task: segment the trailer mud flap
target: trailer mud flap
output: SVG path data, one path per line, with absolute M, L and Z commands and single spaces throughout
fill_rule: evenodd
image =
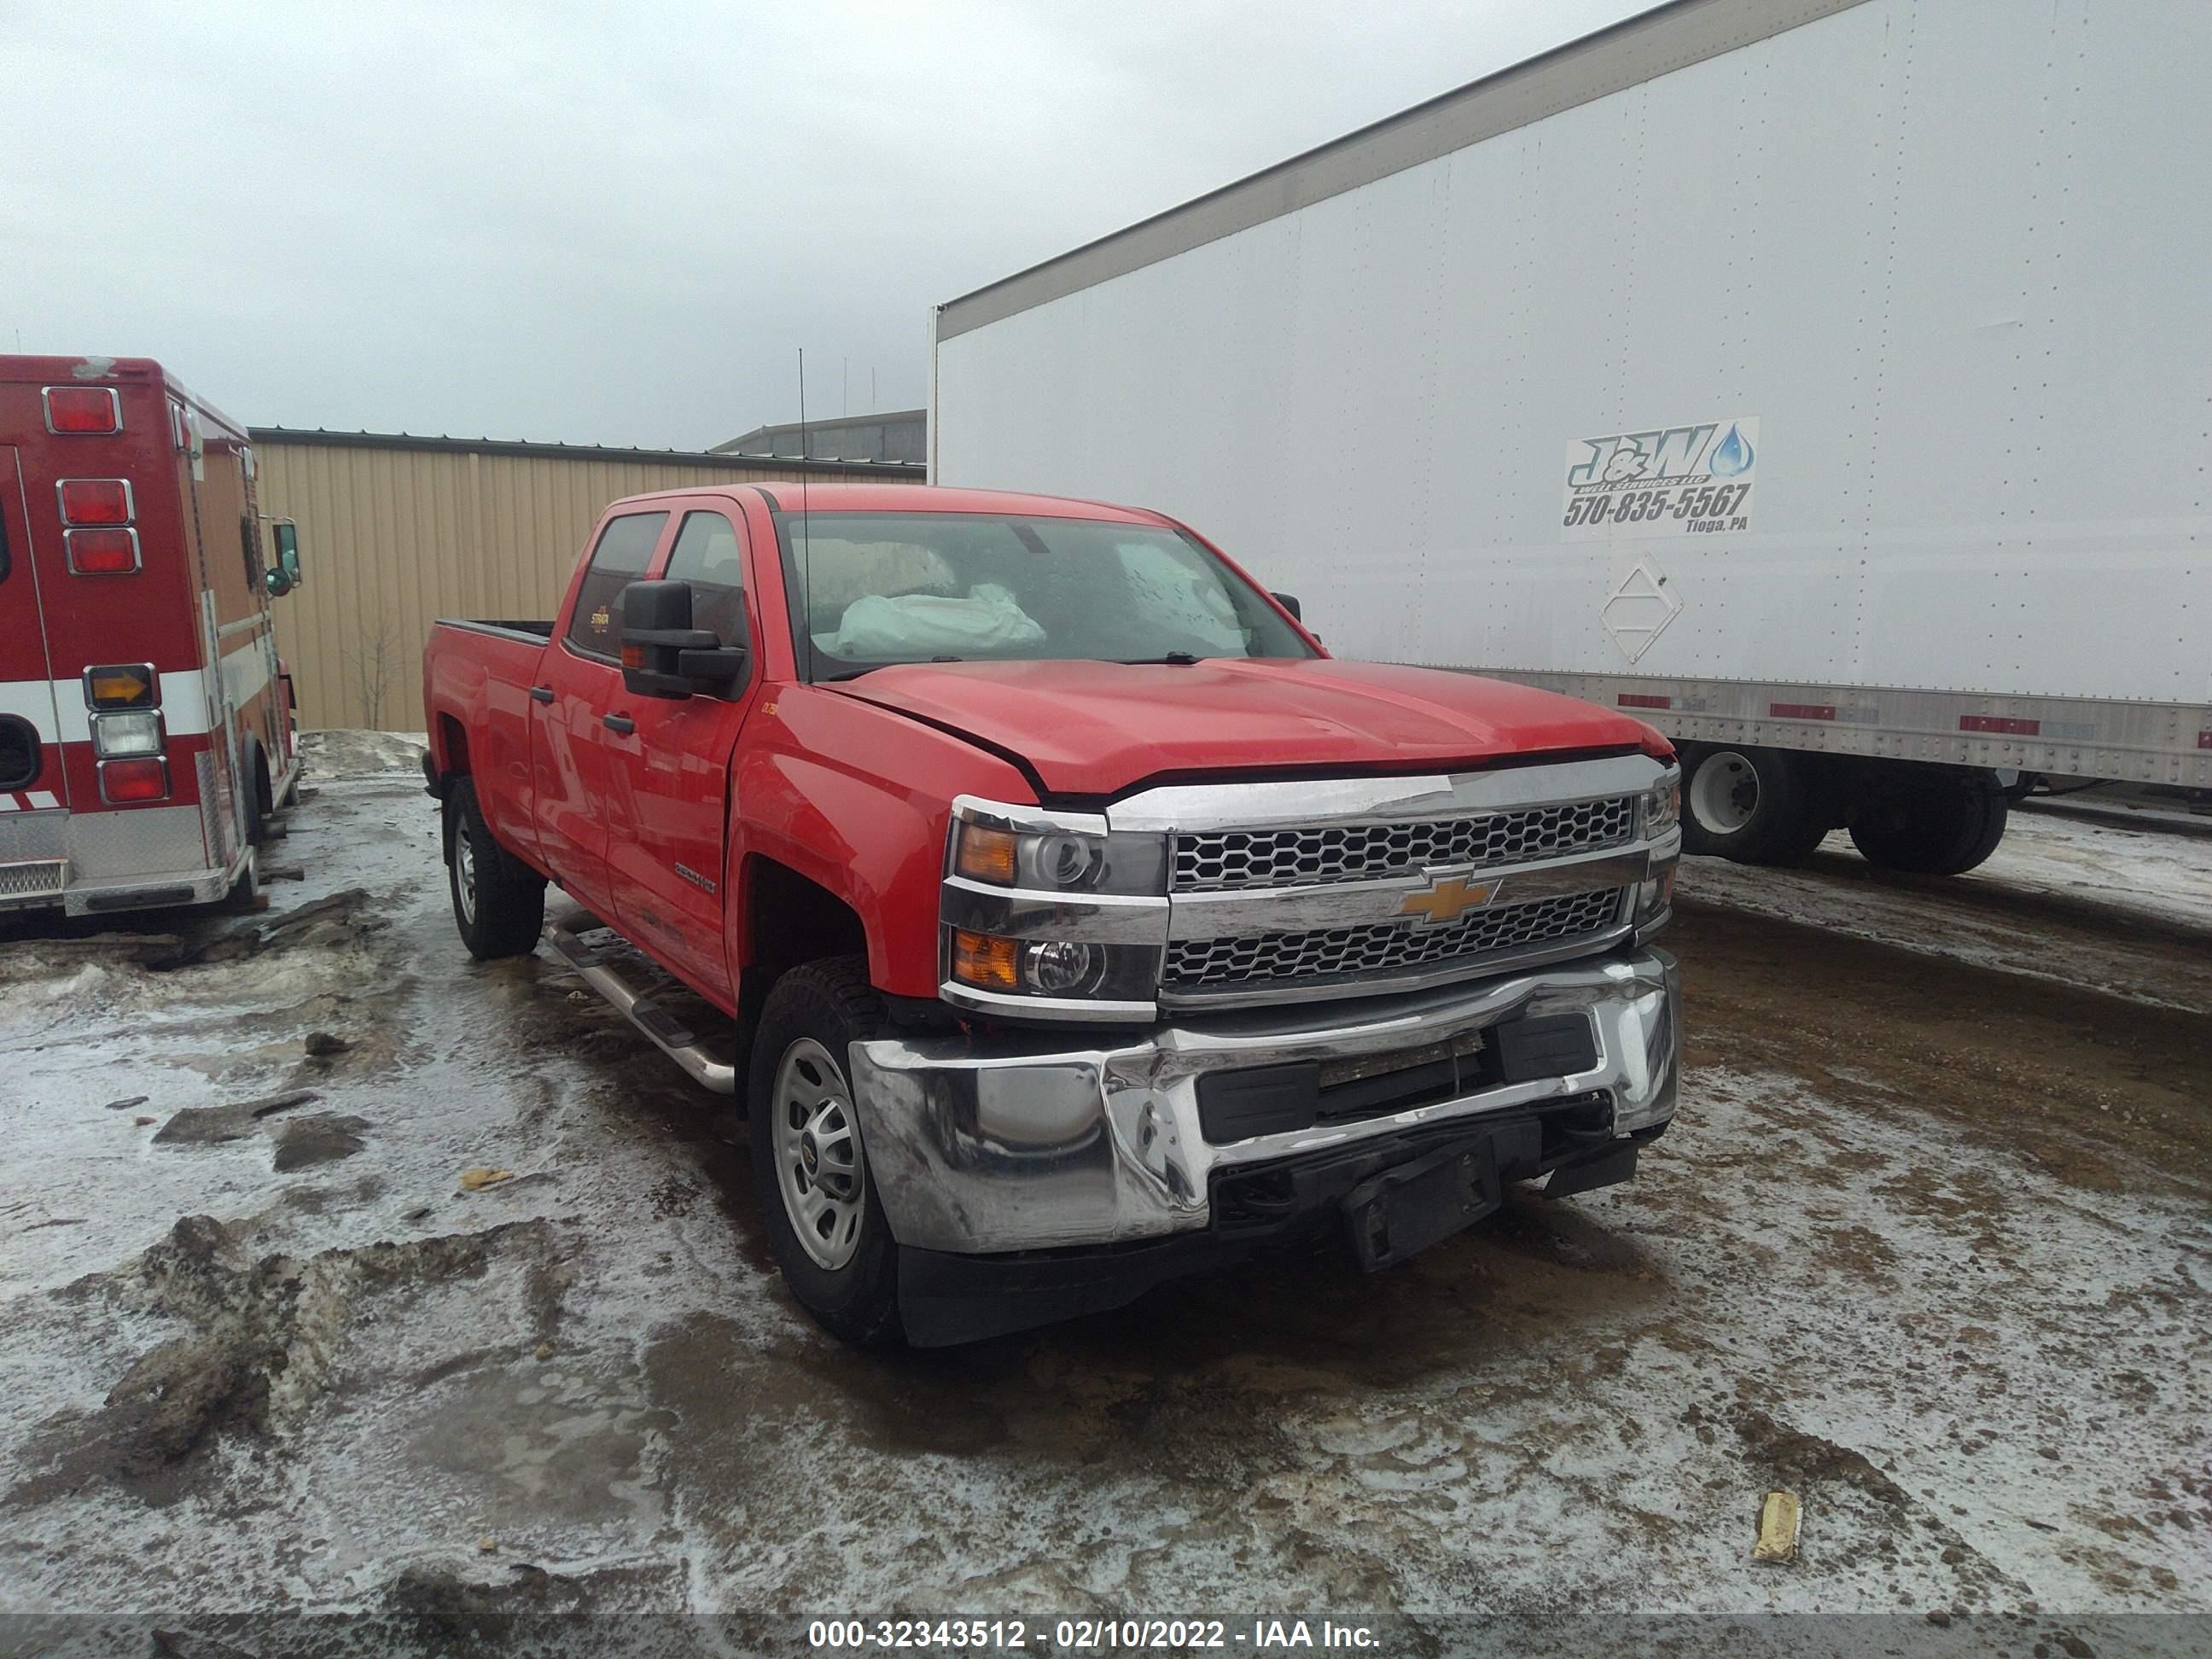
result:
M 1534 1162 L 1540 1142 L 1534 1124 L 1515 1124 L 1441 1149 L 1419 1159 L 1382 1170 L 1353 1188 L 1342 1202 L 1351 1247 L 1362 1268 L 1372 1272 L 1392 1266 L 1475 1223 L 1498 1208 L 1503 1200 L 1498 1166 Z

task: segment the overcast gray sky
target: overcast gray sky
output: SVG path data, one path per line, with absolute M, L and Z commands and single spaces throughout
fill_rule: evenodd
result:
M 927 3 L 322 5 L 198 0 L 187 5 L 0 1 L 0 350 L 156 356 L 221 408 L 249 422 L 697 448 L 797 413 L 794 347 L 807 349 L 810 416 L 868 409 L 924 402 L 928 307 L 1387 114 L 1642 9 L 1648 0 L 1463 0 L 1457 4 L 927 0 Z

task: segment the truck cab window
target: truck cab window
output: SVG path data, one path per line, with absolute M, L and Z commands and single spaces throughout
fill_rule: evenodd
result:
M 643 577 L 669 515 L 665 512 L 623 515 L 610 520 L 603 529 L 579 588 L 575 606 L 566 637 L 574 650 L 611 661 L 619 658 L 622 619 L 620 611 L 622 589 Z
M 684 517 L 665 572 L 665 580 L 687 581 L 693 589 L 692 625 L 712 631 L 725 646 L 748 642 L 743 605 L 744 556 L 733 527 L 725 514 L 710 511 L 694 511 Z

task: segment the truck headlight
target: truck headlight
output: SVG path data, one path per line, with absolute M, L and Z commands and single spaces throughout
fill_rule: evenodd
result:
M 948 873 L 995 886 L 1044 893 L 1151 894 L 1164 891 L 1165 838 L 1152 835 L 1108 834 L 1103 820 L 1073 814 L 1063 818 L 1035 809 L 995 808 L 964 799 L 954 808 Z
M 1036 1018 L 1108 1020 L 1150 1018 L 1154 1009 L 1168 917 L 1166 836 L 1154 833 L 1110 832 L 1104 817 L 963 797 L 952 803 L 941 896 L 941 996 L 958 1006 L 1014 1015 L 1033 1002 Z
M 1682 775 L 1679 767 L 1672 767 L 1643 797 L 1640 811 L 1641 833 L 1647 839 L 1673 829 L 1680 821 Z
M 101 759 L 161 755 L 163 749 L 161 719 L 158 711 L 140 711 L 96 714 L 90 720 L 95 756 Z
M 1000 996 L 1126 1003 L 1147 1002 L 1155 995 L 1159 951 L 1156 947 L 1059 939 L 1026 939 L 956 927 L 949 929 L 948 975 L 954 984 Z

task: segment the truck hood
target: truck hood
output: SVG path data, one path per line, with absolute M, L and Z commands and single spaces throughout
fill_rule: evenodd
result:
M 1091 661 L 905 665 L 886 667 L 827 689 L 916 717 L 1024 760 L 1053 794 L 1109 797 L 1170 775 L 1329 768 L 1376 771 L 1474 766 L 1533 752 L 1637 747 L 1663 755 L 1665 742 L 1642 721 L 1564 696 L 1460 672 L 1334 660 L 1208 659 L 1194 665 L 1124 665 Z

